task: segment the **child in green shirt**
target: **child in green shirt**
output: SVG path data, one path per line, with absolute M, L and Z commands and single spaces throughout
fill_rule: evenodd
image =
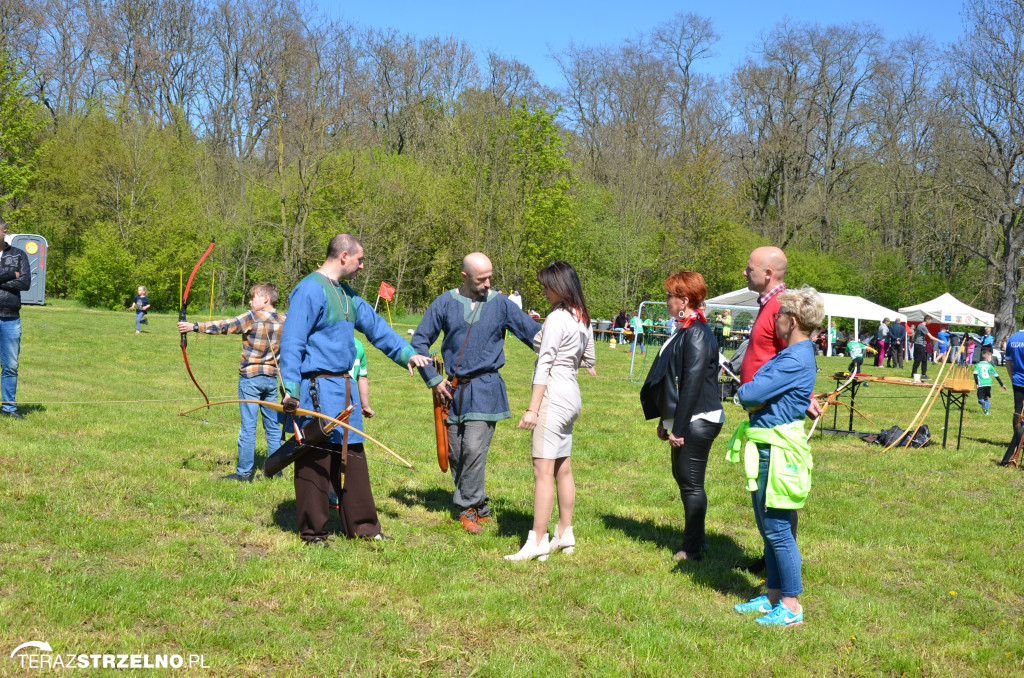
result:
M 1007 389 L 996 372 L 993 365 L 989 362 L 992 355 L 992 350 L 986 347 L 982 349 L 982 360 L 974 366 L 974 376 L 978 389 L 978 402 L 982 407 L 985 415 L 989 415 L 989 404 L 991 393 L 991 386 L 993 377 L 997 380 L 1004 391 Z
M 860 373 L 865 352 L 876 353 L 878 352 L 869 346 L 854 338 L 847 343 L 846 349 L 851 361 L 848 372 L 853 373 Z

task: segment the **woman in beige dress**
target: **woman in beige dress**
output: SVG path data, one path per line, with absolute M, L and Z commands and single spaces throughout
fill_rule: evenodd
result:
M 581 410 L 581 400 L 576 375 L 581 365 L 594 375 L 595 354 L 589 314 L 586 307 L 577 273 L 569 262 L 555 261 L 539 271 L 538 279 L 552 308 L 534 345 L 538 357 L 535 369 L 530 403 L 518 426 L 532 431 L 532 451 L 535 480 L 534 526 L 520 552 L 504 557 L 508 560 L 546 560 L 549 554 L 560 551 L 571 554 L 575 545 L 571 524 L 575 498 L 575 486 L 570 463 L 573 425 Z M 550 542 L 546 533 L 557 487 L 559 520 Z

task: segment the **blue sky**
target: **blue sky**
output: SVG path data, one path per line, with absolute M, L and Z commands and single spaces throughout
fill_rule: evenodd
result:
M 533 0 L 506 3 L 468 2 L 461 0 L 418 1 L 400 0 L 316 0 L 322 10 L 332 16 L 344 18 L 365 27 L 392 28 L 421 37 L 433 35 L 454 36 L 465 40 L 478 54 L 489 49 L 531 65 L 543 85 L 561 86 L 560 74 L 548 54 L 562 50 L 573 42 L 587 45 L 618 44 L 682 12 L 692 12 L 711 19 L 720 39 L 716 46 L 717 57 L 702 64 L 701 71 L 720 76 L 732 71 L 759 36 L 784 19 L 822 24 L 870 22 L 880 27 L 889 40 L 913 34 L 927 34 L 940 44 L 956 40 L 962 32 L 961 0 L 859 0 L 855 2 L 833 3 L 826 0 L 791 0 L 779 3 L 747 0 L 698 0 L 670 2 L 659 0 L 611 1 L 607 0 L 538 2 Z

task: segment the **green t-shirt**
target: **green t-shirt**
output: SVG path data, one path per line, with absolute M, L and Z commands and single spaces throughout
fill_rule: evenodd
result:
M 630 324 L 637 335 L 642 335 L 644 332 L 644 323 L 639 316 L 635 316 L 630 319 Z
M 848 342 L 847 349 L 849 356 L 854 359 L 863 357 L 864 353 L 865 345 L 861 342 L 857 340 L 855 340 Z
M 722 333 L 723 337 L 729 337 L 731 333 L 731 329 L 732 319 L 731 314 L 727 315 L 723 315 L 721 320 L 722 324 Z
M 981 361 L 975 365 L 974 372 L 979 386 L 991 386 L 993 377 L 995 373 L 994 368 L 988 361 Z
M 362 377 L 367 377 L 368 375 L 366 366 L 367 364 L 365 348 L 362 343 L 358 338 L 354 338 L 356 354 L 355 360 L 352 367 L 351 374 L 357 378 Z

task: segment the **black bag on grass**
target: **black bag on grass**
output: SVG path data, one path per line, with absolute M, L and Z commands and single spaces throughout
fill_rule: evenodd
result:
M 888 429 L 882 430 L 876 442 L 885 447 L 892 446 L 902 446 L 906 445 L 906 437 L 908 433 L 896 425 Z M 930 444 L 930 432 L 926 423 L 920 427 L 920 428 L 910 443 L 910 447 L 920 448 Z

